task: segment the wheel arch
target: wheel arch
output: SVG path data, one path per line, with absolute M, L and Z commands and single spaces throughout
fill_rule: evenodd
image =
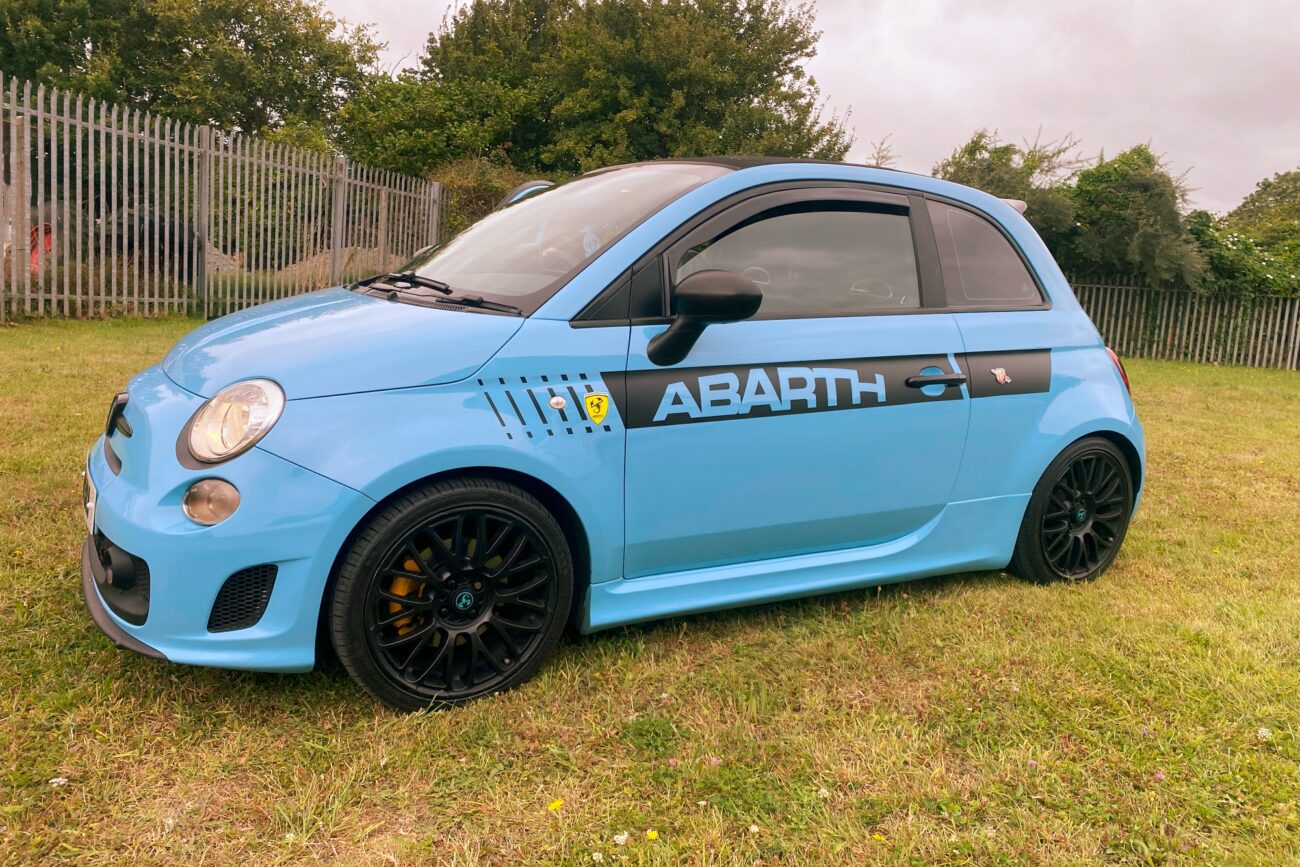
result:
M 1141 493 L 1144 479 L 1144 467 L 1141 455 L 1136 445 L 1126 436 L 1119 432 L 1111 430 L 1099 430 L 1075 440 L 1091 437 L 1101 438 L 1109 441 L 1117 447 L 1124 456 L 1129 468 L 1133 480 L 1135 497 Z
M 460 478 L 485 478 L 515 485 L 538 499 L 556 519 L 569 545 L 574 564 L 574 589 L 569 618 L 572 623 L 585 600 L 591 577 L 591 554 L 588 533 L 577 511 L 565 496 L 545 481 L 521 471 L 497 466 L 467 466 L 439 471 L 411 481 L 378 500 L 355 524 L 344 539 L 333 559 L 329 574 L 322 590 L 317 625 L 317 658 L 323 651 L 333 654 L 329 636 L 329 607 L 340 564 L 358 535 L 369 522 L 395 500 L 416 489 L 444 480 Z

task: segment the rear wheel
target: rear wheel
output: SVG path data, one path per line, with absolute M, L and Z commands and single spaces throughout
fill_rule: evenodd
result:
M 406 711 L 460 702 L 511 688 L 529 678 L 556 645 L 567 620 L 573 592 L 573 562 L 559 524 L 540 502 L 520 488 L 493 480 L 469 479 L 439 482 L 402 497 L 370 521 L 344 558 L 333 592 L 330 624 L 333 643 L 342 664 L 365 690 L 388 705 Z
M 1041 583 L 1090 580 L 1100 575 L 1114 560 L 1126 534 L 1134 502 L 1133 480 L 1126 458 L 1110 440 L 1093 437 L 1075 442 L 1053 461 L 1036 486 L 1022 522 L 1010 570 L 1025 579 Z

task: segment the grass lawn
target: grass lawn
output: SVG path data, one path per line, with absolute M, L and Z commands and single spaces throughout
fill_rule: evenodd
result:
M 1296 863 L 1300 847 L 1300 374 L 1135 361 L 1128 365 L 1150 444 L 1150 475 L 1141 512 L 1115 567 L 1086 586 L 1031 586 L 1001 574 L 966 575 L 571 638 L 535 680 L 512 694 L 447 712 L 403 717 L 378 708 L 339 671 L 270 676 L 172 666 L 118 651 L 92 626 L 79 597 L 80 468 L 112 394 L 196 322 L 166 320 L 29 324 L 0 331 L 0 863 L 547 863 L 574 864 L 781 863 Z

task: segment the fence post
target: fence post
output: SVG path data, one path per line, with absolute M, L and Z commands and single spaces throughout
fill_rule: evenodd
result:
M 336 285 L 342 282 L 343 270 L 343 249 L 345 233 L 347 180 L 347 159 L 340 155 L 335 158 L 332 185 L 332 202 L 330 242 L 331 247 L 330 264 L 330 284 Z
M 194 288 L 205 319 L 208 314 L 207 262 L 209 245 L 211 175 L 212 150 L 211 145 L 211 129 L 206 125 L 199 127 L 199 145 L 195 202 L 195 228 L 199 238 L 200 248 L 194 260 Z
M 435 182 L 430 184 L 429 202 L 430 216 L 428 223 L 429 229 L 427 244 L 437 244 L 440 240 L 443 211 L 443 204 L 442 199 L 443 187 L 441 183 Z
M 6 290 L 9 284 L 10 262 L 18 258 L 18 245 L 16 233 L 16 218 L 10 212 L 11 193 L 8 179 L 11 175 L 11 167 L 13 155 L 9 137 L 12 111 L 6 98 L 4 74 L 0 71 L 0 324 L 6 320 Z

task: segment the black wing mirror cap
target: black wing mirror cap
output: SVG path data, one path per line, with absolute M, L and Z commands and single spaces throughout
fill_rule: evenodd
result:
M 702 270 L 689 275 L 678 284 L 674 294 L 676 314 L 668 329 L 652 339 L 647 347 L 647 355 L 654 364 L 664 366 L 676 364 L 683 360 L 708 325 L 740 321 L 750 318 L 757 312 L 762 302 L 762 290 L 751 280 L 739 274 L 721 270 Z

